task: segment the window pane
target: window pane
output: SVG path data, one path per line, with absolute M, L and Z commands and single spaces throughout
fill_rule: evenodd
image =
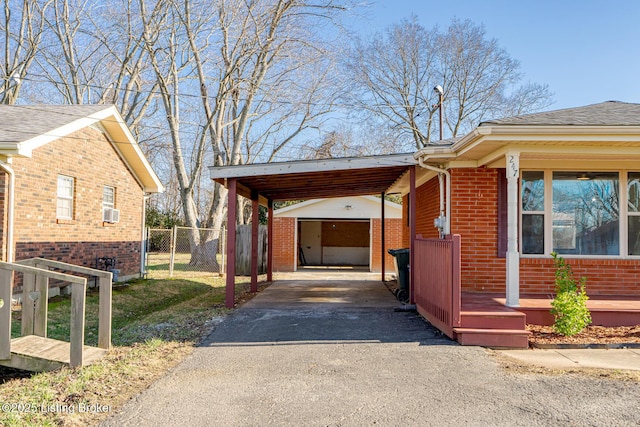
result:
M 116 190 L 112 187 L 105 186 L 103 189 L 103 205 L 106 207 L 114 207 L 115 191 Z
M 619 182 L 618 173 L 584 172 L 554 172 L 552 185 L 553 197 L 553 250 L 561 254 L 610 255 L 619 255 Z
M 630 216 L 628 219 L 628 255 L 640 255 L 640 216 Z
M 629 212 L 640 212 L 640 173 L 636 172 L 630 172 L 628 175 L 628 195 L 629 193 L 628 208 Z
M 544 173 L 539 171 L 531 172 L 532 171 L 522 172 L 522 211 L 544 211 Z
M 58 199 L 57 202 L 57 217 L 60 218 L 67 219 L 71 219 L 72 217 L 72 200 L 68 199 Z
M 538 214 L 527 214 L 522 216 L 522 250 L 524 254 L 544 254 L 544 215 Z
M 58 176 L 58 186 L 57 191 L 58 197 L 64 197 L 73 198 L 73 178 L 64 176 Z

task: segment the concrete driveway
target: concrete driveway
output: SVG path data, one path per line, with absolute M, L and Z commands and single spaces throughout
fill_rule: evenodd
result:
M 146 426 L 169 425 L 209 426 L 251 426 L 274 425 L 292 426 L 437 425 L 636 425 L 640 423 L 640 385 L 571 375 L 555 376 L 512 374 L 506 371 L 482 348 L 459 346 L 445 337 L 414 313 L 393 311 L 399 305 L 377 278 L 348 276 L 359 280 L 345 281 L 335 277 L 317 281 L 312 278 L 280 280 L 230 315 L 185 361 L 101 425 L 108 426 Z

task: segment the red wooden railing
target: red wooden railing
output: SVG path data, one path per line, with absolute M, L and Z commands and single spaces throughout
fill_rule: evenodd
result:
M 414 290 L 415 294 L 414 298 L 418 312 L 432 324 L 448 336 L 453 339 L 453 328 L 460 326 L 461 289 L 460 270 L 460 257 L 461 239 L 459 235 L 450 235 L 443 239 L 430 239 L 416 238 L 414 242 L 415 253 L 414 262 Z

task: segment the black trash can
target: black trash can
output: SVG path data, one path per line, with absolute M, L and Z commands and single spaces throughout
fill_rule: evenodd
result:
M 388 252 L 390 255 L 394 256 L 396 265 L 398 288 L 396 294 L 396 298 L 400 301 L 405 302 L 409 300 L 409 271 L 410 249 L 406 248 L 401 249 L 389 249 Z

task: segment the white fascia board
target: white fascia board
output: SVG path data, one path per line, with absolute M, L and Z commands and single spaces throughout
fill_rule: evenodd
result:
M 436 148 L 426 147 L 414 154 L 416 159 L 422 157 L 424 162 L 436 162 L 444 160 L 453 160 L 467 153 L 487 141 L 504 143 L 503 147 L 477 160 L 478 166 L 490 163 L 507 151 L 513 149 L 520 152 L 575 152 L 576 145 L 563 147 L 563 142 L 583 142 L 587 144 L 603 142 L 603 147 L 582 146 L 580 151 L 595 155 L 604 154 L 611 151 L 610 143 L 614 142 L 627 143 L 635 143 L 640 142 L 640 126 L 546 126 L 536 125 L 524 126 L 502 125 L 479 126 L 450 147 L 448 153 Z M 620 147 L 624 151 L 636 154 L 636 147 Z M 540 143 L 545 145 L 536 145 Z
M 274 217 L 282 216 L 285 217 L 293 217 L 291 214 L 296 211 L 302 211 L 309 206 L 318 205 L 318 206 L 338 201 L 342 203 L 348 203 L 350 202 L 362 206 L 362 202 L 363 202 L 368 206 L 372 206 L 376 213 L 373 217 L 378 218 L 380 211 L 380 201 L 381 199 L 375 196 L 366 195 L 364 196 L 352 196 L 309 200 L 282 208 L 280 209 L 274 210 Z M 385 209 L 388 209 L 389 216 L 400 213 L 401 216 L 402 205 L 386 200 L 385 201 Z M 319 214 L 320 217 L 332 217 L 323 214 Z M 363 201 L 359 203 L 358 200 Z
M 346 170 L 357 169 L 365 169 L 381 167 L 406 166 L 411 166 L 417 163 L 412 154 L 396 154 L 379 156 L 344 158 L 302 161 L 226 166 L 209 166 L 211 180 L 212 179 L 235 178 L 268 175 L 284 175 L 291 174 Z
M 114 106 L 105 106 L 105 109 L 94 113 L 88 116 L 82 117 L 75 120 L 62 126 L 30 139 L 23 141 L 18 144 L 20 153 L 27 157 L 31 157 L 32 151 L 55 140 L 68 135 L 74 132 L 94 124 L 100 120 L 102 116 L 116 111 Z

